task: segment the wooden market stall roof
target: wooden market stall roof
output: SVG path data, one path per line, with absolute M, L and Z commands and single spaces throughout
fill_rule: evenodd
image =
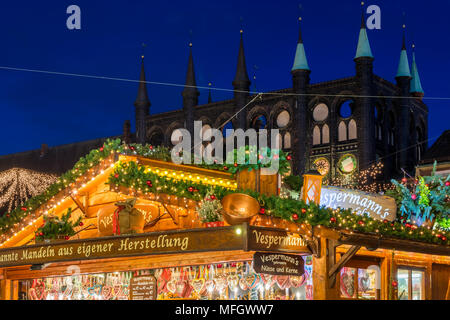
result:
M 68 187 L 60 191 L 53 197 L 19 222 L 15 224 L 9 233 L 0 236 L 0 249 L 5 248 L 24 245 L 34 237 L 34 233 L 43 222 L 43 216 L 57 209 L 60 214 L 69 207 L 74 206 L 82 212 L 87 217 L 92 219 L 87 202 L 82 200 L 82 196 L 87 195 L 98 187 L 100 184 L 105 182 L 109 176 L 114 170 L 114 166 L 119 162 L 136 162 L 151 168 L 159 172 L 163 175 L 186 175 L 182 178 L 191 180 L 198 179 L 204 183 L 219 182 L 225 187 L 235 189 L 237 185 L 235 180 L 230 173 L 221 171 L 186 165 L 176 164 L 164 161 L 151 159 L 136 155 L 125 155 L 114 153 L 102 160 L 98 165 L 94 166 L 78 178 Z M 120 188 L 120 194 L 128 196 L 140 196 L 144 198 L 150 198 L 135 190 L 131 191 L 124 188 Z M 195 208 L 197 202 L 189 199 L 184 199 L 189 206 Z

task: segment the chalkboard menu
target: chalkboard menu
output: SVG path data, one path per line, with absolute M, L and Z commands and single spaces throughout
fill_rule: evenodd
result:
M 290 255 L 275 253 L 269 253 L 255 252 L 253 259 L 253 267 L 256 273 L 261 273 L 275 275 L 285 275 L 300 276 L 304 274 L 304 262 L 301 256 L 294 255 Z
M 141 276 L 133 277 L 130 282 L 130 300 L 156 300 L 157 294 L 157 281 L 155 277 L 150 275 Z

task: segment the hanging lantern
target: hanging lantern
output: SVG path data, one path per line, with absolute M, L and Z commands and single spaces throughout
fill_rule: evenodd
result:
M 312 170 L 307 172 L 307 173 L 303 175 L 304 179 L 303 186 L 302 199 L 307 203 L 311 202 L 315 202 L 316 204 L 320 204 L 320 199 L 322 183 L 323 176 L 316 170 Z

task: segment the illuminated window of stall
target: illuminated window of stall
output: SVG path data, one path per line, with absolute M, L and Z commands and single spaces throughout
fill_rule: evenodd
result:
M 369 260 L 354 260 L 346 264 L 346 266 L 341 269 L 339 280 L 340 293 L 340 297 L 346 299 L 351 299 L 372 300 L 379 299 L 380 292 L 379 291 L 379 269 L 379 264 L 378 260 L 371 261 Z
M 424 300 L 424 271 L 419 269 L 409 268 L 405 267 L 401 267 L 397 269 L 398 292 L 398 300 Z

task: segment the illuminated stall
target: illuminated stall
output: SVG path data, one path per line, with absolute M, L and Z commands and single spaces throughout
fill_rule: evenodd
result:
M 304 179 L 308 181 L 307 201 L 284 199 L 279 194 L 278 175 L 260 175 L 257 170 L 231 170 L 224 166 L 190 166 L 171 163 L 150 146 L 137 146 L 121 149 L 112 143 L 92 152 L 69 173 L 61 177 L 52 191 L 23 207 L 17 219 L 8 225 L 0 238 L 0 293 L 2 299 L 90 300 L 165 299 L 222 299 L 245 300 L 274 299 L 304 300 L 319 299 L 420 299 L 445 298 L 450 267 L 450 247 L 447 239 L 434 243 L 383 236 L 384 229 L 396 224 L 387 216 L 381 220 L 355 214 L 348 210 L 320 207 L 320 194 L 339 192 L 322 187 L 317 173 L 309 173 Z M 64 236 L 45 237 L 46 227 L 53 221 L 62 222 L 65 216 L 69 218 L 74 232 Z M 381 227 L 377 232 L 364 232 L 364 224 Z M 124 229 L 125 210 L 128 215 L 130 230 Z M 211 208 L 217 208 L 216 214 L 211 215 Z

